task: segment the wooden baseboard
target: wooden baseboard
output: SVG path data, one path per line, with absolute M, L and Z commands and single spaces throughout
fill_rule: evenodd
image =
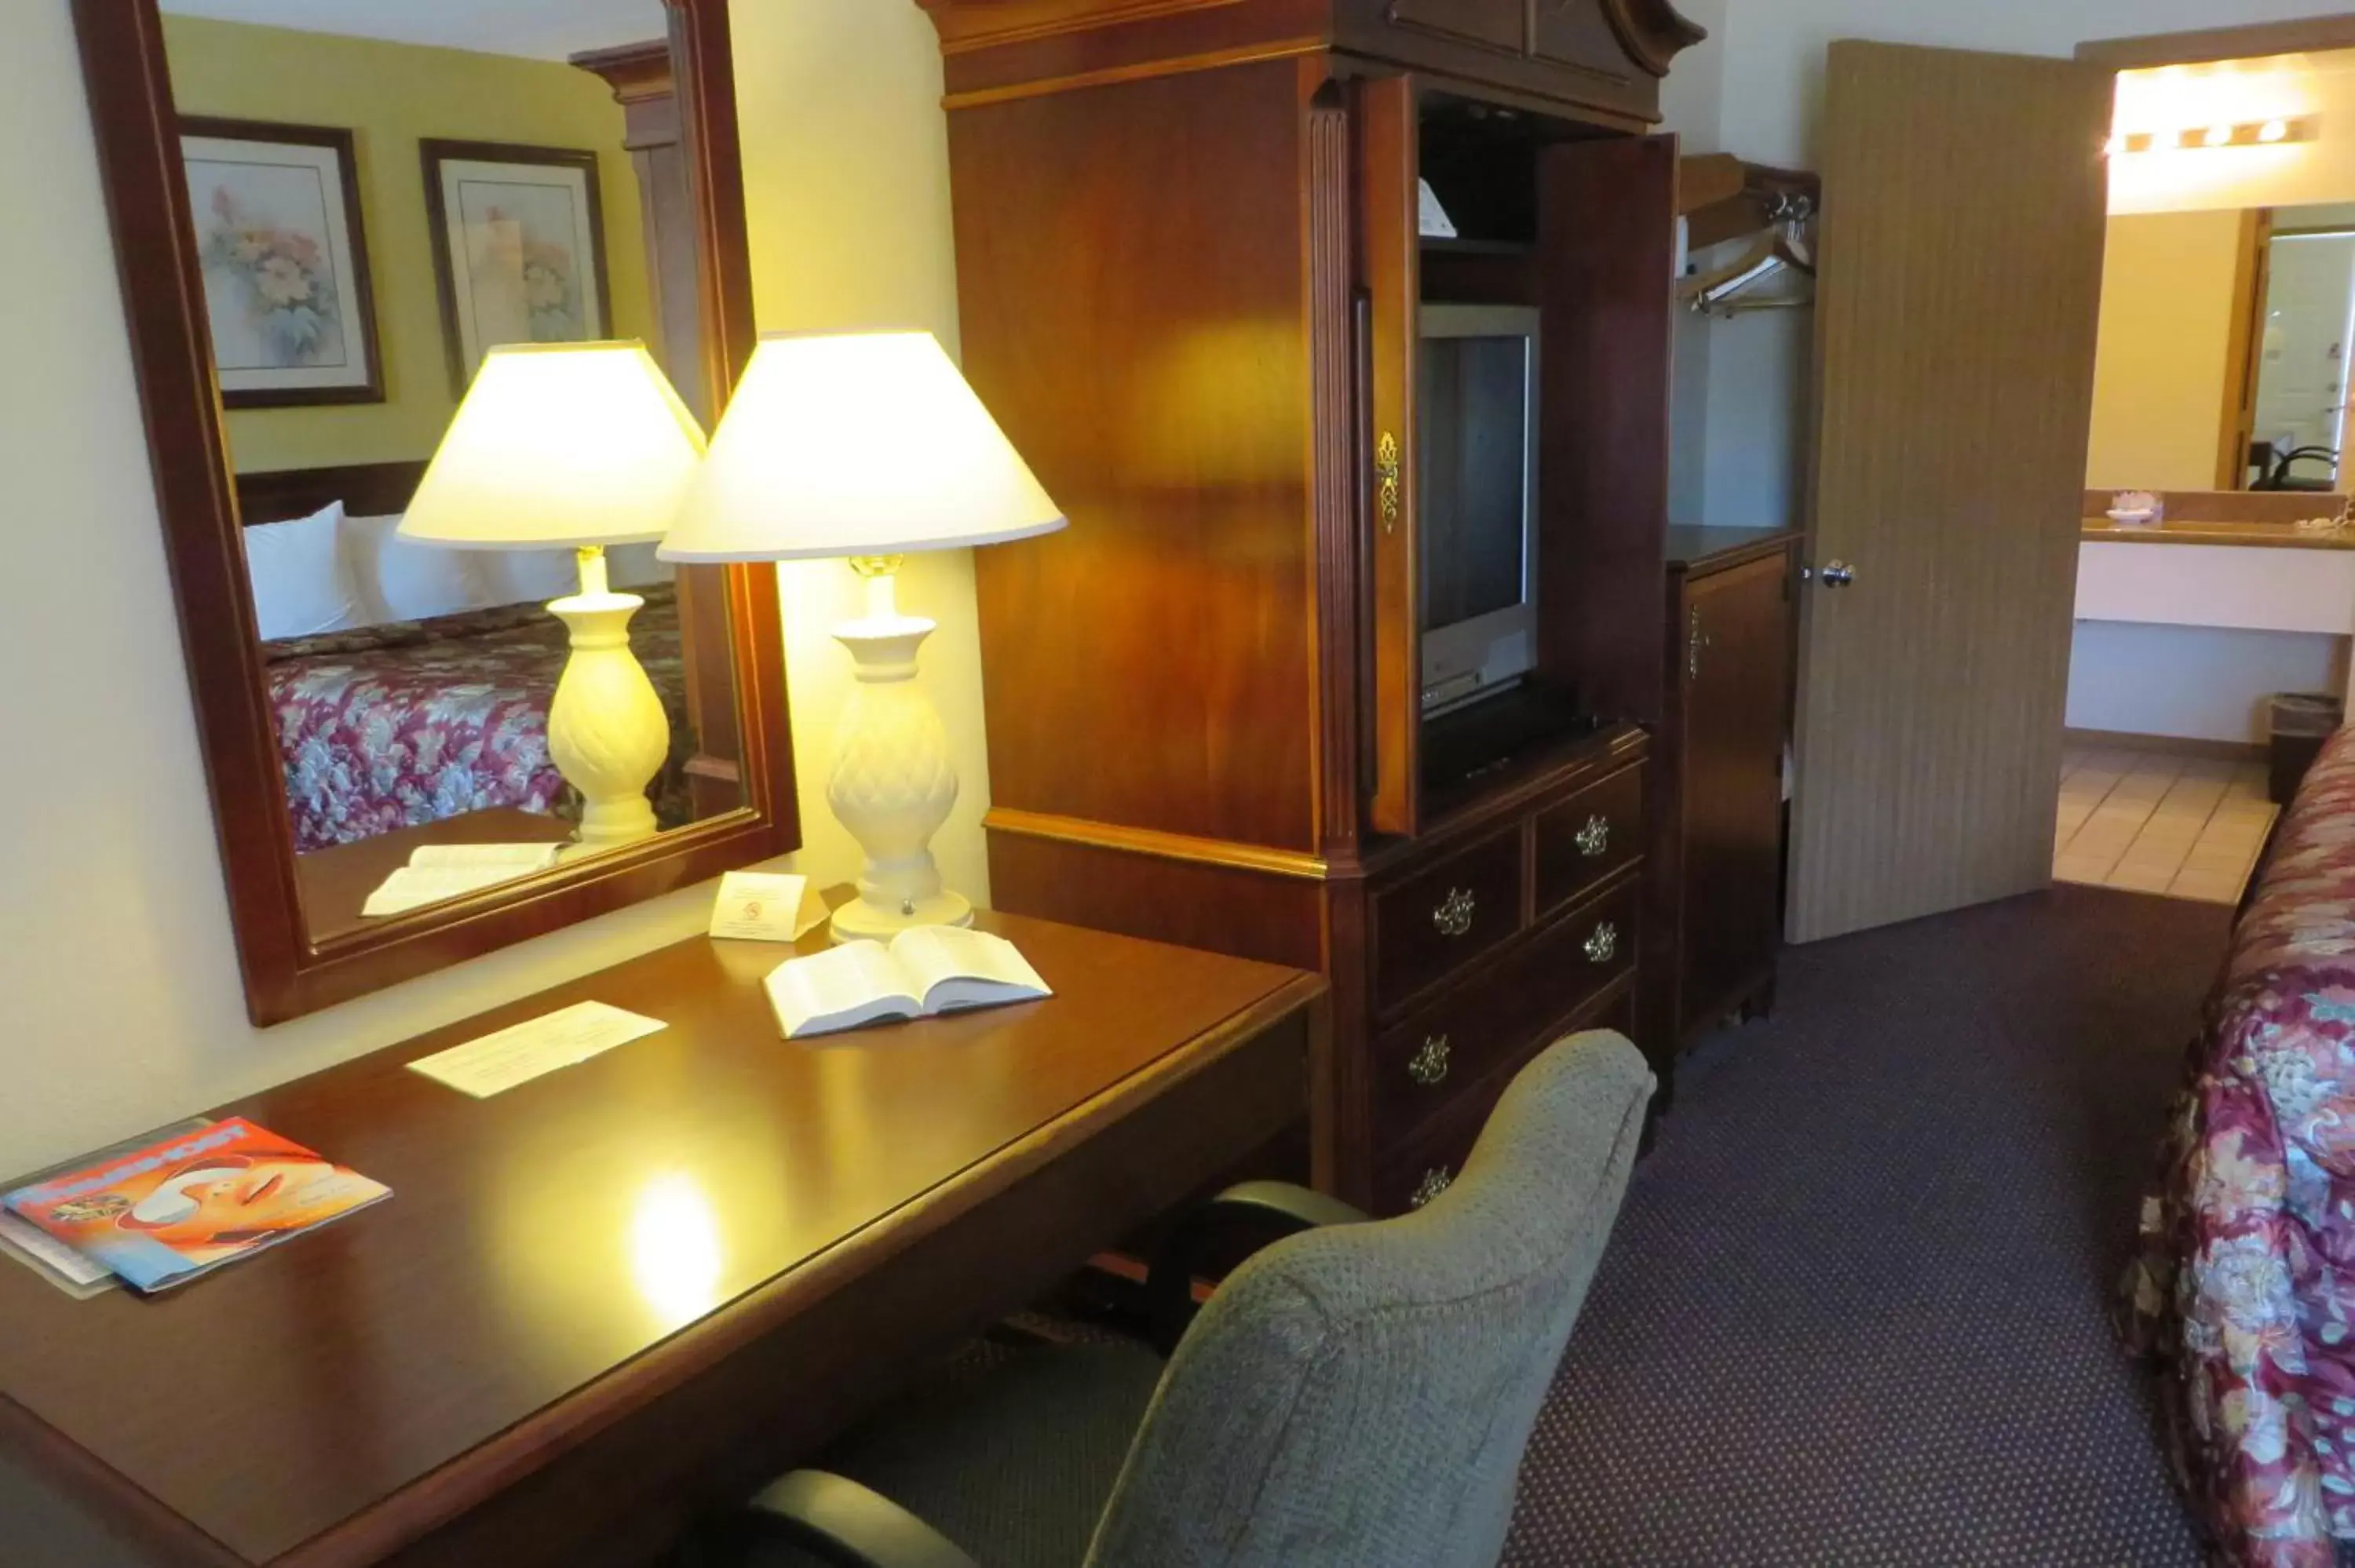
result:
M 2264 762 L 2270 754 L 2265 747 L 2256 743 L 2072 728 L 2064 730 L 2064 744 L 2068 747 L 2158 752 L 2239 761 Z

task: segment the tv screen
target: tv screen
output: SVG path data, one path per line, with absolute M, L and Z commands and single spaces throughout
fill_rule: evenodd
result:
M 1418 372 L 1418 489 L 1424 711 L 1435 713 L 1508 686 L 1534 666 L 1538 312 L 1523 308 L 1426 305 Z

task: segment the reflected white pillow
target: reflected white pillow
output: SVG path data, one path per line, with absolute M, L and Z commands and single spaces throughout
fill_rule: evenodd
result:
M 367 623 L 365 604 L 356 586 L 340 543 L 343 505 L 337 501 L 305 518 L 250 526 L 241 530 L 260 637 L 266 641 L 348 630 Z
M 577 554 L 571 547 L 483 552 L 483 580 L 487 604 L 540 603 L 577 593 L 580 580 Z
M 499 601 L 488 596 L 478 570 L 478 553 L 402 539 L 396 535 L 400 515 L 346 518 L 343 532 L 353 575 L 368 608 L 367 625 L 420 620 L 473 609 Z

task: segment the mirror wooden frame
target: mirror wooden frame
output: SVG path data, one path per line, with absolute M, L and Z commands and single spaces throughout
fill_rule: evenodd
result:
M 162 31 L 157 0 L 73 0 L 75 22 L 116 250 L 159 507 L 250 1015 L 260 1025 L 293 1018 L 797 848 L 801 840 L 786 704 L 783 636 L 773 567 L 756 565 L 725 568 L 740 718 L 744 807 L 619 851 L 319 941 L 309 936 L 300 895 L 292 825 L 262 668 Z M 708 402 L 716 418 L 755 342 L 727 0 L 664 0 L 694 196 Z

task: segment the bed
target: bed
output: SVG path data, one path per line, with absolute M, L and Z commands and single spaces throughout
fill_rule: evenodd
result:
M 269 696 L 281 749 L 297 853 L 310 852 L 473 811 L 506 807 L 544 814 L 570 815 L 567 788 L 548 753 L 547 714 L 568 654 L 567 629 L 538 604 L 517 604 L 263 644 Z M 677 596 L 668 584 L 638 589 L 647 603 L 632 623 L 632 645 L 671 718 L 672 754 L 656 783 L 656 818 L 667 828 L 691 819 L 683 793 L 685 765 L 692 752 Z
M 2142 1244 L 2126 1282 L 2126 1315 L 2131 1341 L 2162 1362 L 2164 1402 L 2182 1478 L 2224 1561 L 2278 1568 L 2326 1568 L 2337 1559 L 2333 1540 L 2355 1542 L 2355 730 L 2340 730 L 2326 746 L 2288 811 L 2241 920 L 2168 1131 L 2158 1189 L 2144 1203 Z

